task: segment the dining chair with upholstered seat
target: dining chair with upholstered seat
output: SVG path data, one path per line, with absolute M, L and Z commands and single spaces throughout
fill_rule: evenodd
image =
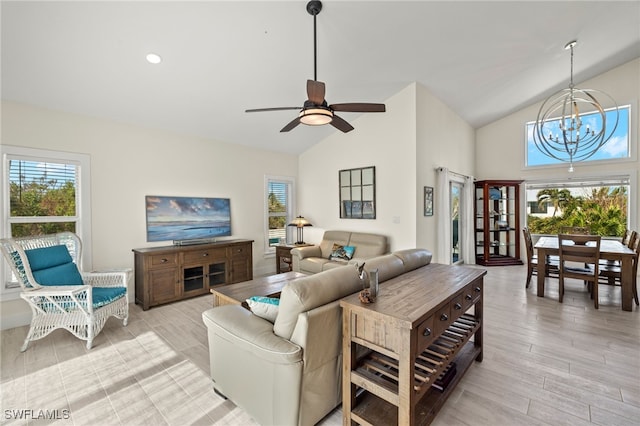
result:
M 81 268 L 81 239 L 73 232 L 62 232 L 56 234 L 4 239 L 0 239 L 0 248 L 23 291 L 20 295 L 30 306 L 32 313 L 30 328 L 20 351 L 26 351 L 30 342 L 43 338 L 53 331 L 60 328 L 65 329 L 80 339 L 85 340 L 87 349 L 91 349 L 95 337 L 102 329 L 109 317 L 115 317 L 123 320 L 123 325 L 127 326 L 129 309 L 127 288 L 130 274 L 128 270 L 101 272 L 84 272 Z
M 621 241 L 623 244 L 629 248 L 634 249 L 637 241 L 639 240 L 637 232 L 627 229 L 624 234 Z M 601 270 L 606 267 L 607 268 L 616 267 L 614 266 L 620 267 L 622 263 L 618 260 L 602 259 L 600 262 Z
M 622 268 L 619 262 L 609 262 L 605 263 L 601 262 L 599 269 L 599 284 L 603 284 L 613 286 L 621 286 L 622 280 Z M 629 248 L 633 249 L 635 253 L 632 266 L 632 293 L 636 305 L 640 305 L 638 294 L 637 285 L 638 261 L 640 254 L 640 239 L 634 237 L 633 242 L 633 246 L 629 246 Z
M 532 238 L 529 229 L 525 227 L 523 231 L 527 256 L 527 277 L 525 285 L 525 289 L 529 287 L 533 275 L 537 275 L 537 268 L 539 260 L 537 255 L 535 253 Z M 546 262 L 545 272 L 545 276 L 558 276 L 559 256 L 547 256 L 547 260 L 542 260 Z
M 559 234 L 558 241 L 560 262 L 559 269 L 559 302 L 563 302 L 565 279 L 570 278 L 581 280 L 588 284 L 589 291 L 594 301 L 594 307 L 598 310 L 598 286 L 601 237 L 592 235 L 575 235 Z

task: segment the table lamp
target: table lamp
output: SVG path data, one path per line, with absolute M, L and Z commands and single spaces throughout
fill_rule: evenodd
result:
M 305 218 L 301 216 L 297 216 L 292 222 L 287 225 L 290 226 L 295 226 L 297 229 L 297 240 L 295 244 L 298 245 L 305 244 L 303 240 L 303 228 L 307 226 L 312 226 L 312 224 L 305 219 Z

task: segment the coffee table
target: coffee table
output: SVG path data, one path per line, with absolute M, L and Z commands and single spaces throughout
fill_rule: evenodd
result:
M 272 275 L 238 283 L 223 285 L 214 287 L 210 291 L 213 295 L 213 307 L 231 304 L 241 305 L 248 309 L 246 302 L 247 299 L 253 296 L 278 297 L 283 287 L 292 280 L 305 276 L 305 274 L 293 271 L 280 274 Z

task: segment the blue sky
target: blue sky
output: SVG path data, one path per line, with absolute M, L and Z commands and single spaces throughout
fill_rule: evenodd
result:
M 624 106 L 619 108 L 620 112 L 618 126 L 610 139 L 591 157 L 587 161 L 603 160 L 628 157 L 629 153 L 629 122 L 630 106 Z M 566 164 L 564 162 L 557 160 L 546 155 L 537 148 L 533 140 L 533 134 L 534 122 L 530 122 L 526 124 L 527 144 L 527 166 L 533 166 L 555 164 Z M 600 117 L 596 114 L 591 113 L 583 116 L 583 125 L 587 124 L 592 128 L 599 128 Z M 607 126 L 612 125 L 615 121 L 615 114 L 611 111 L 607 111 Z

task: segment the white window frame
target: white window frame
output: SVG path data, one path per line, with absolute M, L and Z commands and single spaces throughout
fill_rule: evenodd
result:
M 574 176 L 568 178 L 530 179 L 524 182 L 525 187 L 524 195 L 521 202 L 522 204 L 521 209 L 523 217 L 522 221 L 527 227 L 527 201 L 528 203 L 527 194 L 529 190 L 539 190 L 538 186 L 543 186 L 551 188 L 561 188 L 565 186 L 574 186 L 574 187 L 596 183 L 600 183 L 604 186 L 609 185 L 615 186 L 617 180 L 628 180 L 629 189 L 627 203 L 627 229 L 637 229 L 638 225 L 638 200 L 636 195 L 638 186 L 637 172 L 633 170 L 626 171 L 622 170 L 617 175 L 610 175 L 600 174 L 596 175 Z
M 76 231 L 82 242 L 82 270 L 91 270 L 92 261 L 91 224 L 91 199 L 90 195 L 91 181 L 90 156 L 86 154 L 64 152 L 6 145 L 0 145 L 0 153 L 2 157 L 2 163 L 0 167 L 2 185 L 0 189 L 2 198 L 1 222 L 3 226 L 0 234 L 0 238 L 11 238 L 11 225 L 14 221 L 10 220 L 10 182 L 8 177 L 10 160 L 21 160 L 39 162 L 52 162 L 72 164 L 78 167 L 76 179 L 76 206 L 77 216 L 72 221 L 76 221 Z M 0 263 L 0 277 L 2 281 L 0 288 L 0 300 L 12 300 L 19 298 L 20 286 L 7 287 L 13 281 L 10 269 L 4 258 Z
M 290 223 L 294 219 L 295 203 L 295 178 L 286 176 L 265 175 L 264 184 L 264 223 L 263 227 L 264 231 L 264 249 L 265 255 L 275 255 L 275 247 L 269 245 L 269 211 L 268 207 L 269 187 L 269 183 L 272 182 L 286 183 L 288 186 L 288 193 L 287 195 L 289 202 L 287 206 L 287 223 Z M 291 232 L 288 226 L 286 228 L 286 238 L 287 242 L 291 242 Z

